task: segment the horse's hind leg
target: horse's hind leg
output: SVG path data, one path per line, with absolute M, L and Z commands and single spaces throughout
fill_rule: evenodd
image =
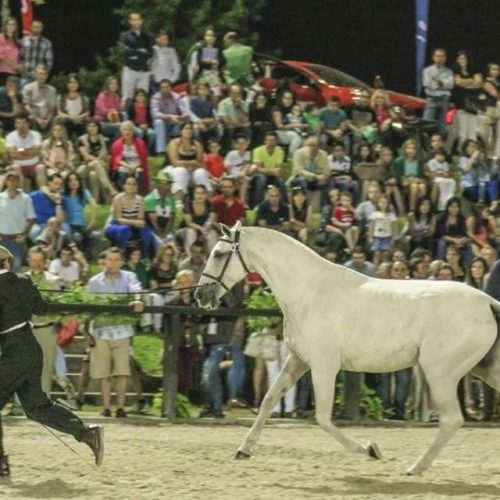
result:
M 348 437 L 333 424 L 331 416 L 335 394 L 335 380 L 339 367 L 329 366 L 328 370 L 318 369 L 312 366 L 312 378 L 315 397 L 315 406 L 316 419 L 320 427 L 326 432 L 331 435 L 345 448 L 349 451 L 367 454 L 373 458 L 381 458 L 381 454 L 376 443 L 369 443 L 365 446 L 353 439 Z
M 277 377 L 266 394 L 262 402 L 259 413 L 252 427 L 246 436 L 241 446 L 239 447 L 235 457 L 237 459 L 248 458 L 251 454 L 251 449 L 257 442 L 260 436 L 262 428 L 266 420 L 269 416 L 273 408 L 277 403 L 309 368 L 295 353 L 291 352 Z
M 431 373 L 423 367 L 429 384 L 432 398 L 435 406 L 439 413 L 440 420 L 438 434 L 432 444 L 425 452 L 407 471 L 407 475 L 418 475 L 428 468 L 440 451 L 447 443 L 456 431 L 463 423 L 463 417 L 460 408 L 457 396 L 457 390 L 458 378 L 437 370 L 431 370 Z

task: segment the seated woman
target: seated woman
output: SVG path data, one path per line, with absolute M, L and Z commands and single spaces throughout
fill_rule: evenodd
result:
M 58 97 L 57 104 L 57 118 L 65 124 L 69 137 L 78 136 L 82 135 L 85 131 L 86 122 L 90 115 L 90 107 L 88 97 L 82 93 L 80 81 L 78 77 L 74 72 L 67 76 L 66 83 L 66 91 Z
M 115 77 L 111 76 L 106 79 L 102 91 L 96 96 L 95 105 L 94 119 L 100 123 L 103 135 L 113 140 L 119 136 L 120 132 L 120 123 L 122 120 L 122 109 L 119 80 Z
M 109 157 L 107 147 L 106 140 L 101 133 L 99 122 L 92 119 L 87 123 L 86 130 L 87 133 L 81 136 L 78 140 L 78 149 L 83 163 L 77 168 L 77 172 L 82 179 L 89 187 L 94 199 L 100 200 L 102 194 L 106 203 L 110 203 L 112 199 L 118 192 L 110 180 L 108 173 Z
M 445 257 L 445 261 L 451 268 L 453 272 L 453 281 L 464 282 L 466 276 L 464 267 L 462 263 L 463 253 L 461 247 L 453 244 L 446 249 Z
M 147 149 L 143 140 L 134 136 L 134 124 L 130 121 L 125 121 L 120 125 L 121 136 L 112 144 L 110 169 L 116 180 L 116 184 L 119 190 L 122 191 L 126 179 L 130 176 L 135 177 L 138 183 L 140 193 L 145 195 L 149 190 L 149 179 L 147 153 Z
M 493 246 L 495 242 L 496 230 L 496 220 L 488 208 L 480 205 L 476 205 L 470 215 L 466 219 L 466 223 L 467 235 L 471 243 L 472 254 L 478 258 L 481 254 L 481 249 L 484 247 Z
M 44 168 L 37 169 L 36 180 L 39 187 L 47 185 L 47 178 L 56 172 L 64 178 L 74 169 L 74 150 L 72 142 L 68 139 L 66 129 L 62 123 L 55 121 L 52 125 L 50 129 L 48 138 L 43 141 L 42 145 L 41 154 Z
M 212 189 L 212 185 L 209 178 L 208 173 L 203 166 L 203 149 L 201 143 L 194 138 L 194 131 L 192 123 L 186 123 L 181 126 L 180 137 L 173 139 L 167 144 L 167 153 L 171 164 L 163 169 L 172 176 L 173 182 L 172 191 L 180 205 L 182 201 L 187 193 L 190 182 L 196 185 L 202 184 L 209 193 Z
M 251 129 L 252 147 L 256 147 L 263 144 L 265 135 L 266 132 L 273 129 L 273 120 L 271 108 L 270 108 L 267 95 L 263 92 L 258 92 L 254 97 L 253 101 L 250 105 L 249 116 L 251 123 Z
M 375 162 L 375 157 L 374 153 L 370 144 L 366 142 L 362 142 L 357 144 L 354 150 L 354 154 L 352 159 L 353 167 L 355 168 L 360 166 L 363 167 L 376 167 L 377 165 Z M 372 180 L 381 180 L 380 178 L 376 178 L 372 177 L 370 179 L 362 177 L 360 173 L 357 171 L 358 176 L 360 176 L 361 190 L 361 195 L 360 202 L 366 201 L 368 186 Z
M 423 248 L 434 254 L 434 236 L 436 228 L 436 217 L 431 200 L 427 197 L 423 197 L 418 200 L 415 212 L 409 214 L 408 219 L 408 234 L 410 237 L 410 253 L 419 248 Z
M 105 236 L 111 240 L 112 244 L 118 247 L 122 250 L 125 250 L 129 241 L 134 240 L 140 245 L 143 256 L 149 257 L 153 240 L 151 232 L 146 223 L 143 197 L 137 194 L 138 188 L 138 184 L 135 176 L 128 176 L 124 183 L 124 192 L 115 196 L 112 205 L 112 218 L 105 228 Z
M 91 257 L 90 251 L 92 235 L 91 230 L 95 223 L 97 211 L 97 203 L 88 190 L 84 189 L 81 178 L 74 172 L 68 175 L 64 182 L 64 188 L 63 195 L 65 200 L 66 214 L 66 222 L 71 228 L 72 237 L 81 247 L 87 258 Z M 90 205 L 90 218 L 87 224 L 85 222 L 84 210 L 86 205 Z
M 406 213 L 403 202 L 402 197 L 398 184 L 394 159 L 394 155 L 391 149 L 387 147 L 382 147 L 379 151 L 377 162 L 377 164 L 381 166 L 383 170 L 381 183 L 384 187 L 384 194 L 390 198 L 392 205 L 396 207 L 398 215 L 404 217 Z
M 135 125 L 135 134 L 147 143 L 149 151 L 153 151 L 154 149 L 155 135 L 151 118 L 148 93 L 142 89 L 136 89 L 133 100 L 127 108 L 127 114 L 130 121 Z
M 419 158 L 419 150 L 418 145 L 414 139 L 408 139 L 402 146 L 401 151 L 402 155 L 396 159 L 395 165 L 397 178 L 404 191 L 409 195 L 409 211 L 413 212 L 416 207 L 417 199 L 427 194 L 427 185 L 424 176 L 422 164 Z
M 466 229 L 465 219 L 461 212 L 461 203 L 459 198 L 454 197 L 448 200 L 445 211 L 437 218 L 435 235 L 437 242 L 437 258 L 443 260 L 446 253 L 446 250 L 449 245 L 453 245 L 458 248 L 466 249 L 469 242 Z
M 208 199 L 206 186 L 202 185 L 196 185 L 194 189 L 192 201 L 188 202 L 184 209 L 184 218 L 181 227 L 178 231 L 178 235 L 181 237 L 186 255 L 190 256 L 190 249 L 192 244 L 198 240 L 203 240 L 208 252 L 210 252 L 217 242 L 218 234 L 215 228 L 214 224 L 216 217 L 211 203 Z
M 463 197 L 470 201 L 477 203 L 490 203 L 496 201 L 498 197 L 498 184 L 496 179 L 492 177 L 491 167 L 484 153 L 480 150 L 479 145 L 475 140 L 467 140 L 463 143 L 462 150 L 462 155 L 459 160 L 459 166 L 462 173 L 461 184 L 463 191 Z
M 178 271 L 177 258 L 177 251 L 175 247 L 172 243 L 167 243 L 159 247 L 152 265 L 148 272 L 148 286 L 150 290 L 164 291 L 172 289 L 175 278 Z M 153 305 L 165 305 L 165 295 L 158 293 L 152 293 L 150 297 Z M 162 314 L 153 314 L 153 325 L 156 332 L 161 332 Z
M 307 244 L 309 233 L 308 233 L 312 215 L 312 208 L 308 203 L 306 191 L 301 186 L 296 186 L 291 189 L 291 202 L 290 207 L 291 211 L 290 222 L 290 231 L 293 237 L 305 244 Z

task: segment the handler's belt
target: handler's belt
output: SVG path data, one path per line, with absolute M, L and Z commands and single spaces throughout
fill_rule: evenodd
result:
M 46 328 L 54 325 L 55 324 L 54 322 L 50 322 L 50 323 L 43 324 L 39 324 L 33 325 L 34 330 L 35 329 Z

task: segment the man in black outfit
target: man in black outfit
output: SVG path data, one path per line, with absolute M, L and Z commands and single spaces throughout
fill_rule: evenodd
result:
M 31 330 L 30 320 L 33 314 L 42 315 L 47 312 L 47 304 L 42 298 L 36 288 L 28 277 L 20 277 L 10 271 L 11 253 L 0 245 L 0 412 L 12 395 L 16 393 L 28 418 L 65 433 L 73 435 L 77 441 L 87 444 L 94 453 L 96 465 L 100 465 L 103 457 L 103 428 L 99 425 L 85 426 L 81 420 L 67 409 L 52 402 L 42 390 L 41 383 L 41 376 L 43 365 L 42 351 Z M 0 476 L 10 476 L 8 459 L 3 447 L 3 434 L 0 416 Z

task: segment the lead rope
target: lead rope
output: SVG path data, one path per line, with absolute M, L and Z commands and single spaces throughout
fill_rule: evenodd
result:
M 53 432 L 50 428 L 42 424 L 41 424 L 43 428 L 44 428 L 54 437 L 61 443 L 70 450 L 79 458 L 88 465 L 92 465 L 95 469 L 95 465 L 90 463 L 88 460 L 83 457 L 74 449 L 59 436 Z

